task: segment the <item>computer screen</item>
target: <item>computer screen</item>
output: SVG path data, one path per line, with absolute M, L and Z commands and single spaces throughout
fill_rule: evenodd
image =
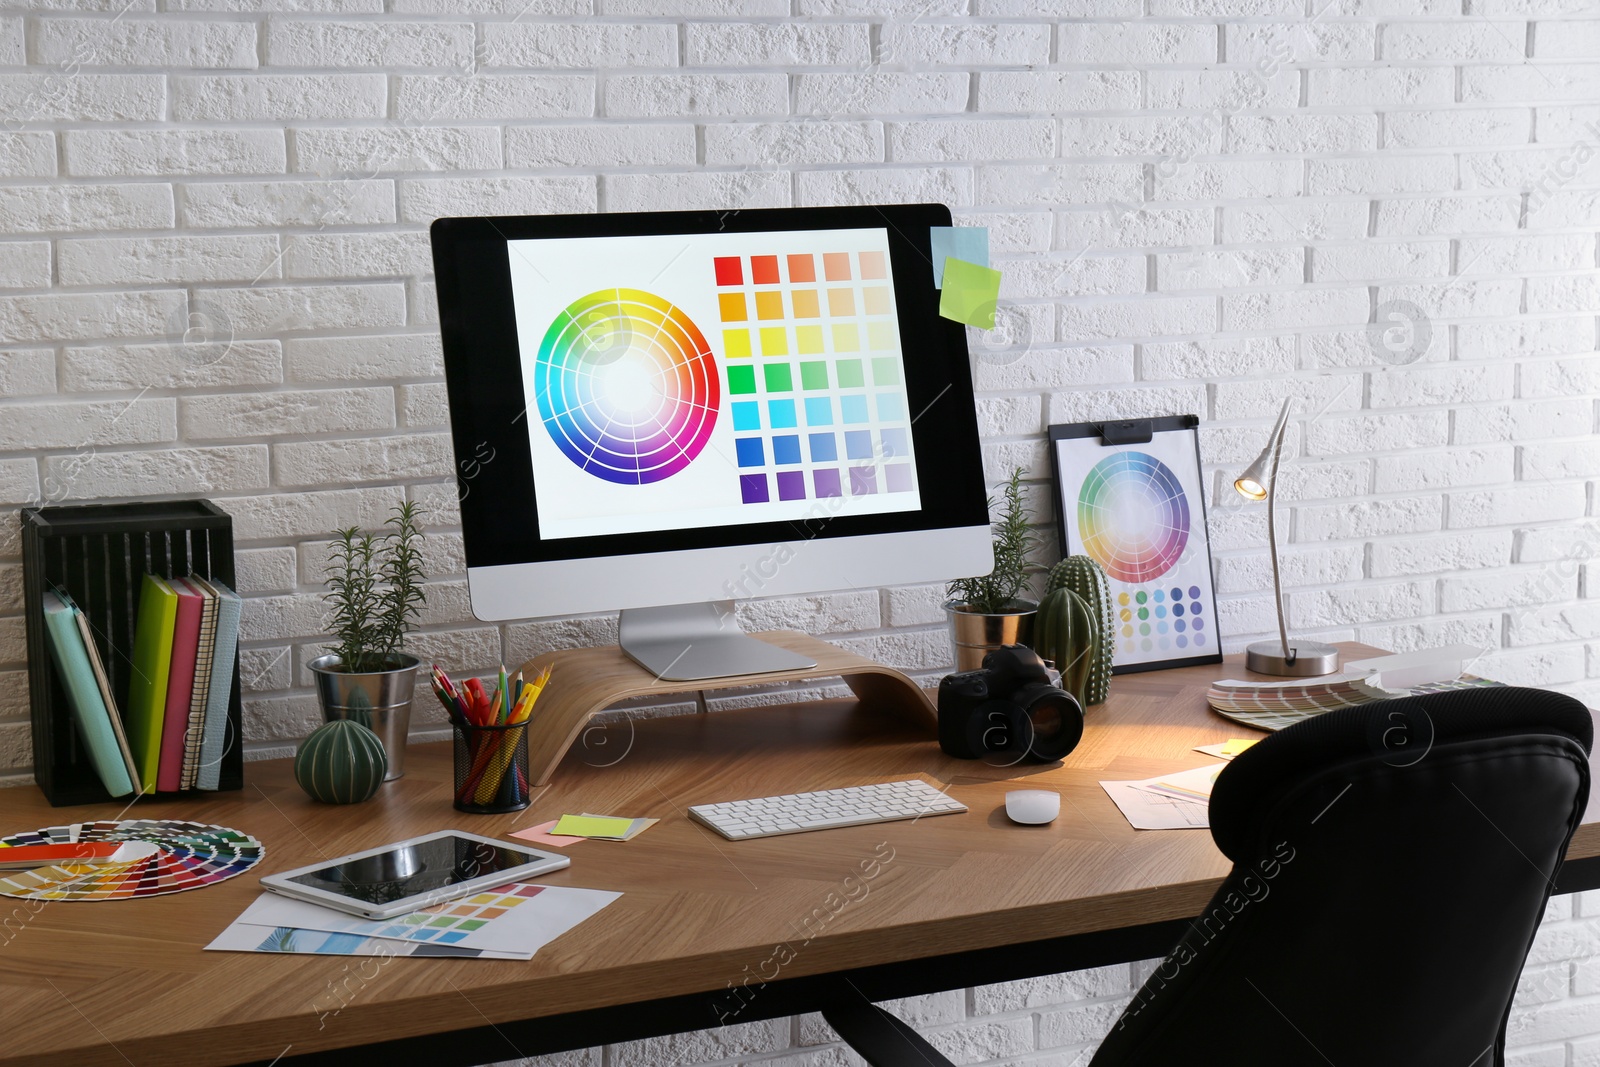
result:
M 472 609 L 482 619 L 523 618 L 929 581 L 986 572 L 990 566 L 985 489 L 964 327 L 939 316 L 929 252 L 929 227 L 951 224 L 943 205 L 439 219 L 431 229 Z
M 512 240 L 508 249 L 541 537 L 564 538 L 805 519 L 819 501 L 836 501 L 838 516 L 919 511 L 911 421 L 885 228 L 865 229 Z

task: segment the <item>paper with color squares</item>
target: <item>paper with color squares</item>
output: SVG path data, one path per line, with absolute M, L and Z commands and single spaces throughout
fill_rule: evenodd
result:
M 513 883 L 389 920 L 372 920 L 271 893 L 263 893 L 209 948 L 221 950 L 330 952 L 314 937 L 300 936 L 311 930 L 358 940 L 374 939 L 426 947 L 442 954 L 528 959 L 546 944 L 591 917 L 620 897 L 618 892 Z M 283 942 L 302 941 L 307 947 L 286 947 Z M 389 955 L 410 954 L 397 945 Z M 276 932 L 289 931 L 296 935 L 286 938 Z
M 953 258 L 986 267 L 990 265 L 989 250 L 989 235 L 986 227 L 930 227 L 930 249 L 935 288 L 942 288 L 947 258 Z
M 942 317 L 983 329 L 993 329 L 1002 273 L 997 270 L 955 258 L 945 260 L 945 268 L 939 308 L 939 313 Z

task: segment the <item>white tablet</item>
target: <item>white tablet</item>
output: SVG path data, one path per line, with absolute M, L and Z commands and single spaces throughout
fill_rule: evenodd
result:
M 528 879 L 570 866 L 568 857 L 460 831 L 448 830 L 417 837 L 292 870 L 262 877 L 259 882 L 268 890 L 300 900 L 375 919 L 386 919 L 409 913 L 481 890 Z

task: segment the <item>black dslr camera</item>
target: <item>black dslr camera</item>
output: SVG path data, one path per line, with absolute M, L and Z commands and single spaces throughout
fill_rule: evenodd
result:
M 981 669 L 947 675 L 941 682 L 938 694 L 938 726 L 940 746 L 947 755 L 973 760 L 991 753 L 1010 754 L 1018 760 L 1046 763 L 1061 759 L 1073 750 L 1082 736 L 1084 712 L 1073 695 L 1052 685 L 1045 664 L 1035 652 L 1023 645 L 1007 645 L 986 654 Z

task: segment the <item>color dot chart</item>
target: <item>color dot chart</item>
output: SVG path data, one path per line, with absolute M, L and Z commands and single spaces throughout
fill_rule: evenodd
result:
M 1113 666 L 1156 664 L 1218 655 L 1221 647 L 1214 625 L 1215 604 L 1205 530 L 1194 430 L 1154 433 L 1150 442 L 1122 447 L 1106 446 L 1096 434 L 1054 440 L 1068 549 L 1091 556 L 1105 572 L 1111 589 L 1116 640 Z

